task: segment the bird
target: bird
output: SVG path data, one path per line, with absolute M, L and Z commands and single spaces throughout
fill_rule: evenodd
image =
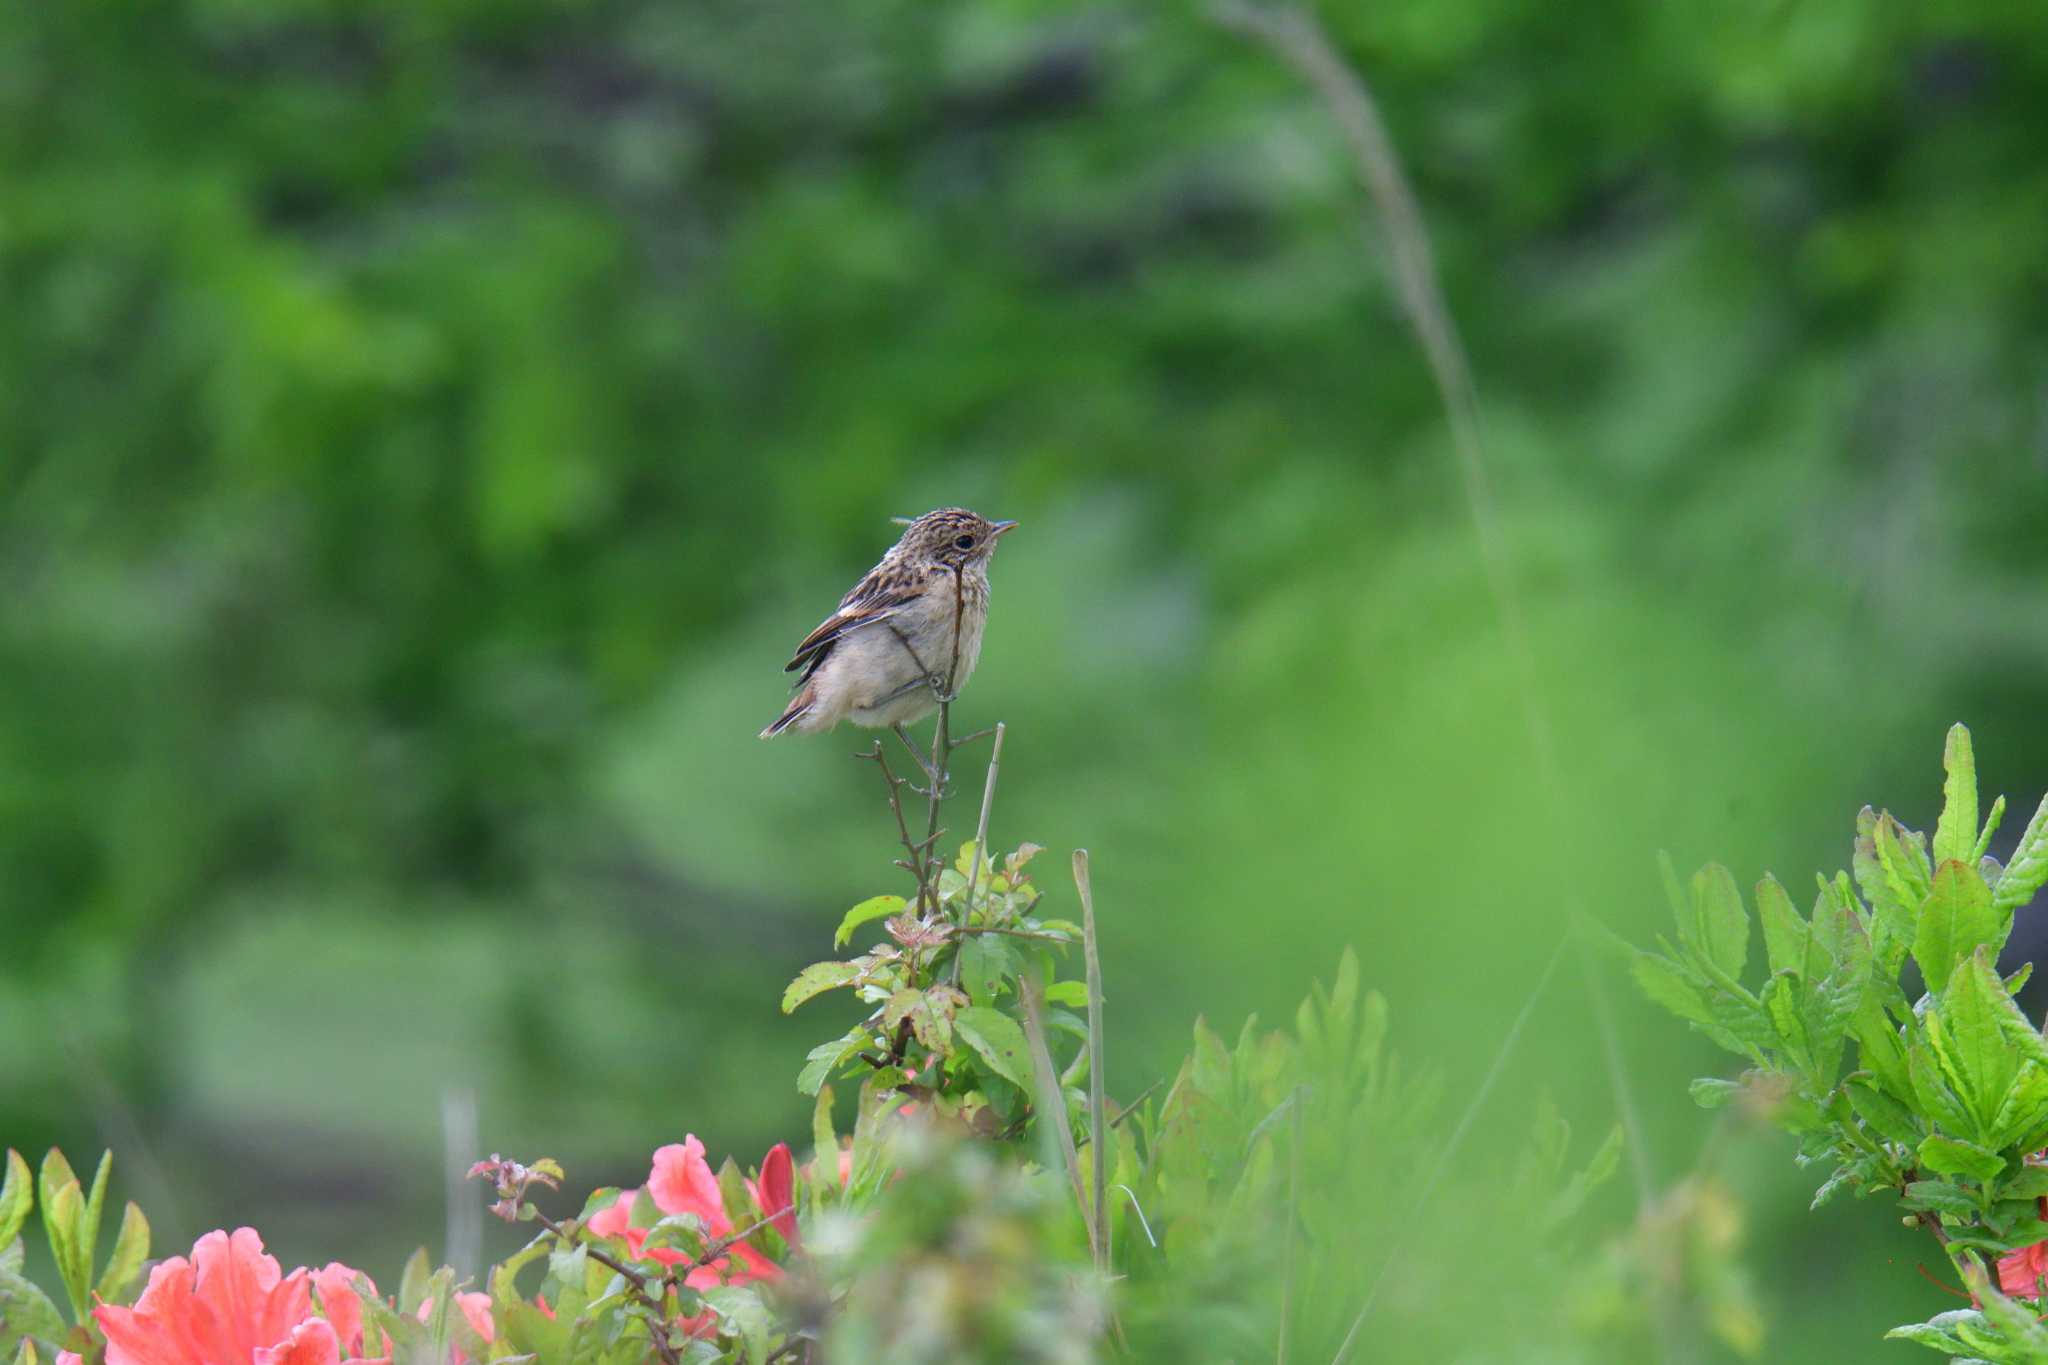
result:
M 820 734 L 847 720 L 866 728 L 890 727 L 909 744 L 906 726 L 926 717 L 963 688 L 978 662 L 990 596 L 988 569 L 999 539 L 1018 524 L 1014 521 L 995 521 L 961 507 L 942 507 L 911 520 L 897 543 L 841 600 L 837 609 L 798 644 L 784 671 L 801 671 L 786 709 L 759 734 L 764 740 L 789 731 Z

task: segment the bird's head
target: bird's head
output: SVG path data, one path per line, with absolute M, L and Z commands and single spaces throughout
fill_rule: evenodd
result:
M 899 543 L 900 550 L 908 557 L 918 561 L 936 563 L 955 569 L 986 563 L 993 553 L 998 539 L 1017 525 L 1016 521 L 991 521 L 967 509 L 949 506 L 929 512 L 910 522 Z

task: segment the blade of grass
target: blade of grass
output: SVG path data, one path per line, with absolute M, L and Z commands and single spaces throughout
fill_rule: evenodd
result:
M 1034 1062 L 1034 1073 L 1039 1085 L 1038 1116 L 1041 1132 L 1050 1127 L 1057 1138 L 1058 1150 L 1086 1227 L 1091 1250 L 1100 1265 L 1100 1237 L 1092 1206 L 1083 1191 L 1079 1174 L 1078 1155 L 1048 1043 L 1043 1020 L 1044 995 L 1042 986 L 1028 970 L 1018 978 L 1019 994 L 1023 1007 L 1025 1032 Z

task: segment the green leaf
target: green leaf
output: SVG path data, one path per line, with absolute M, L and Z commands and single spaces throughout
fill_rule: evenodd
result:
M 1015 976 L 1018 966 L 1014 952 L 1001 936 L 992 934 L 970 934 L 961 936 L 958 952 L 961 969 L 961 983 L 975 1004 L 992 1006 L 1007 980 Z
M 862 975 L 862 967 L 856 962 L 823 961 L 804 968 L 785 990 L 781 1004 L 782 1013 L 788 1014 L 805 1001 L 825 991 L 849 985 Z
M 1999 1198 L 2027 1200 L 2048 1196 L 2048 1166 L 2026 1165 L 2000 1186 Z
M 1914 1150 L 1925 1135 L 1910 1109 L 1886 1093 L 1872 1086 L 1851 1083 L 1845 1089 L 1853 1110 L 1872 1129 L 1888 1140 Z
M 1976 870 L 1960 862 L 1950 861 L 1940 865 L 1928 896 L 1921 905 L 1912 952 L 1930 990 L 1948 982 L 1958 963 L 1966 959 L 1979 945 L 2001 946 L 2006 926 L 1992 908 L 1989 890 Z
M 1762 996 L 1764 1008 L 1781 1047 L 1803 1071 L 1812 1071 L 1811 1052 L 1805 1024 L 1798 1007 L 1799 979 L 1794 972 L 1784 971 L 1773 975 L 1766 985 Z
M 408 1317 L 414 1317 L 430 1292 L 429 1285 L 432 1273 L 427 1251 L 423 1246 L 416 1249 L 403 1266 L 398 1294 L 397 1306 L 400 1313 Z
M 1946 1182 L 1922 1180 L 1909 1183 L 1904 1190 L 1904 1203 L 1910 1208 L 1927 1210 L 1975 1220 L 1982 1212 L 1976 1198 L 1968 1191 L 1959 1186 Z
M 2045 796 L 2021 835 L 2000 879 L 1992 900 L 1993 908 L 2006 917 L 2030 900 L 2041 885 L 2048 880 L 2048 796 Z
M 1993 1147 L 2002 1148 L 2017 1142 L 2036 1128 L 2048 1117 L 2048 1069 L 2030 1059 L 2023 1062 L 1989 1125 L 1988 1140 Z
M 1915 1038 L 1907 1047 L 1907 1064 L 1915 1106 L 1920 1112 L 1950 1131 L 1967 1133 L 1976 1131 L 1974 1118 L 1952 1093 L 1942 1076 L 1940 1065 L 1923 1039 Z
M 1763 929 L 1769 965 L 1772 971 L 1793 970 L 1805 973 L 1809 933 L 1808 926 L 1799 916 L 1784 889 L 1773 877 L 1767 875 L 1757 883 L 1755 890 L 1759 916 Z
M 1953 1356 L 1970 1354 L 1974 1350 L 1952 1330 L 1943 1323 L 1943 1319 L 1951 1318 L 1953 1314 L 1943 1314 L 1928 1322 L 1904 1325 L 1887 1331 L 1885 1339 L 1910 1341 L 1927 1346 Z M 1971 1317 L 1981 1317 L 1972 1312 Z
M 130 1201 L 126 1204 L 109 1260 L 95 1288 L 96 1297 L 108 1303 L 125 1302 L 127 1294 L 149 1254 L 150 1228 L 137 1203 Z
M 1876 998 L 1867 994 L 1851 1022 L 1851 1029 L 1859 1045 L 1859 1061 L 1875 1078 L 1881 1087 L 1895 1099 L 1908 1102 L 1914 1098 L 1904 1047 L 1900 1040 L 1899 1031 Z
M 1698 943 L 1707 960 L 1730 978 L 1739 979 L 1746 964 L 1749 934 L 1748 918 L 1732 875 L 1721 864 L 1715 863 L 1702 868 L 1692 879 L 1691 892 Z
M 0 1183 L 0 1249 L 9 1246 L 21 1230 L 33 1206 L 33 1181 L 27 1164 L 18 1151 L 10 1148 L 6 1154 L 6 1167 L 4 1183 Z
M 1088 990 L 1086 982 L 1075 980 L 1054 982 L 1046 987 L 1044 992 L 1047 1002 L 1077 1009 L 1084 1009 L 1088 1003 Z
M 834 1070 L 859 1050 L 865 1041 L 865 1035 L 856 1031 L 842 1037 L 819 1045 L 808 1052 L 805 1066 L 800 1070 L 797 1080 L 797 1088 L 803 1094 L 817 1094 L 825 1081 Z
M 82 1254 L 88 1275 L 96 1260 L 97 1238 L 103 1219 L 105 1199 L 110 1177 L 113 1157 L 111 1150 L 105 1150 L 97 1168 L 90 1190 L 82 1221 L 80 1238 Z
M 1966 1141 L 1937 1134 L 1924 1139 L 1918 1150 L 1918 1162 L 1925 1168 L 1946 1174 L 1963 1176 L 1980 1181 L 1992 1180 L 2004 1169 L 2005 1163 L 1998 1154 Z
M 1958 962 L 1948 982 L 1938 1009 L 1930 1011 L 1925 1020 L 1929 1038 L 1951 1087 L 1977 1119 L 1978 1131 L 1989 1133 L 2018 1071 L 2020 1059 L 2009 1045 L 2002 1027 L 2002 1007 L 2010 1000 L 1981 946 L 1970 957 Z
M 1967 861 L 1979 865 L 1985 858 L 1992 838 L 2002 822 L 2006 807 L 2005 797 L 2001 795 L 1996 798 Z
M 1656 954 L 1638 951 L 1631 964 L 1631 971 L 1639 986 L 1649 998 L 1684 1019 L 1701 1024 L 1711 1024 L 1715 1021 L 1703 994 L 1674 962 Z
M 42 1212 L 52 1255 L 73 1310 L 74 1321 L 83 1322 L 90 1308 L 91 1266 L 86 1257 L 81 1232 L 85 1209 L 85 1197 L 74 1177 L 58 1185 L 43 1201 Z
M 847 911 L 835 934 L 834 947 L 843 947 L 848 943 L 854 931 L 862 925 L 877 919 L 889 918 L 902 912 L 907 903 L 904 897 L 895 895 L 881 895 L 864 900 Z
M 1953 860 L 1974 865 L 1977 856 L 1974 851 L 1978 833 L 1978 792 L 1971 738 L 1966 727 L 1959 723 L 1952 726 L 1946 738 L 1943 762 L 1946 773 L 1943 808 L 1937 823 L 1933 841 L 1933 856 L 1937 864 Z
M 1028 1092 L 1033 1089 L 1033 1071 L 1024 1034 L 1018 1024 L 1008 1016 L 992 1008 L 976 1005 L 959 1011 L 953 1022 L 954 1032 L 977 1052 L 997 1074 Z
M 1741 1092 L 1743 1087 L 1738 1082 L 1716 1078 L 1698 1078 L 1690 1083 L 1689 1093 L 1694 1102 L 1703 1109 L 1719 1109 L 1724 1107 Z
M 38 1338 L 46 1342 L 57 1343 L 66 1339 L 67 1330 L 57 1307 L 42 1290 L 13 1269 L 0 1268 L 0 1338 L 17 1336 Z

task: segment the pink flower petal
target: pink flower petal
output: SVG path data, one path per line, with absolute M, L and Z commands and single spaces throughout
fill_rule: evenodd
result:
M 276 1346 L 256 1349 L 252 1354 L 252 1365 L 339 1365 L 340 1353 L 336 1333 L 330 1323 L 317 1317 L 307 1319 L 292 1329 L 288 1336 Z
M 695 1214 L 703 1219 L 711 1237 L 722 1237 L 732 1230 L 717 1180 L 704 1158 L 704 1146 L 694 1135 L 687 1135 L 684 1144 L 668 1144 L 654 1153 L 648 1188 L 658 1208 L 667 1214 Z
M 354 1355 L 360 1355 L 363 1347 L 363 1320 L 362 1303 L 353 1286 L 360 1273 L 338 1262 L 331 1262 L 325 1267 L 311 1273 L 312 1283 L 341 1347 Z
M 2004 1256 L 1998 1262 L 1998 1276 L 2001 1291 L 2009 1296 L 2035 1299 L 2041 1295 L 2040 1279 L 2048 1273 L 2048 1242 L 2035 1244 Z
M 788 1144 L 778 1143 L 763 1157 L 758 1184 L 752 1186 L 753 1193 L 763 1215 L 772 1218 L 772 1225 L 790 1246 L 795 1247 L 800 1240 L 794 1209 L 794 1173 L 792 1156 Z

